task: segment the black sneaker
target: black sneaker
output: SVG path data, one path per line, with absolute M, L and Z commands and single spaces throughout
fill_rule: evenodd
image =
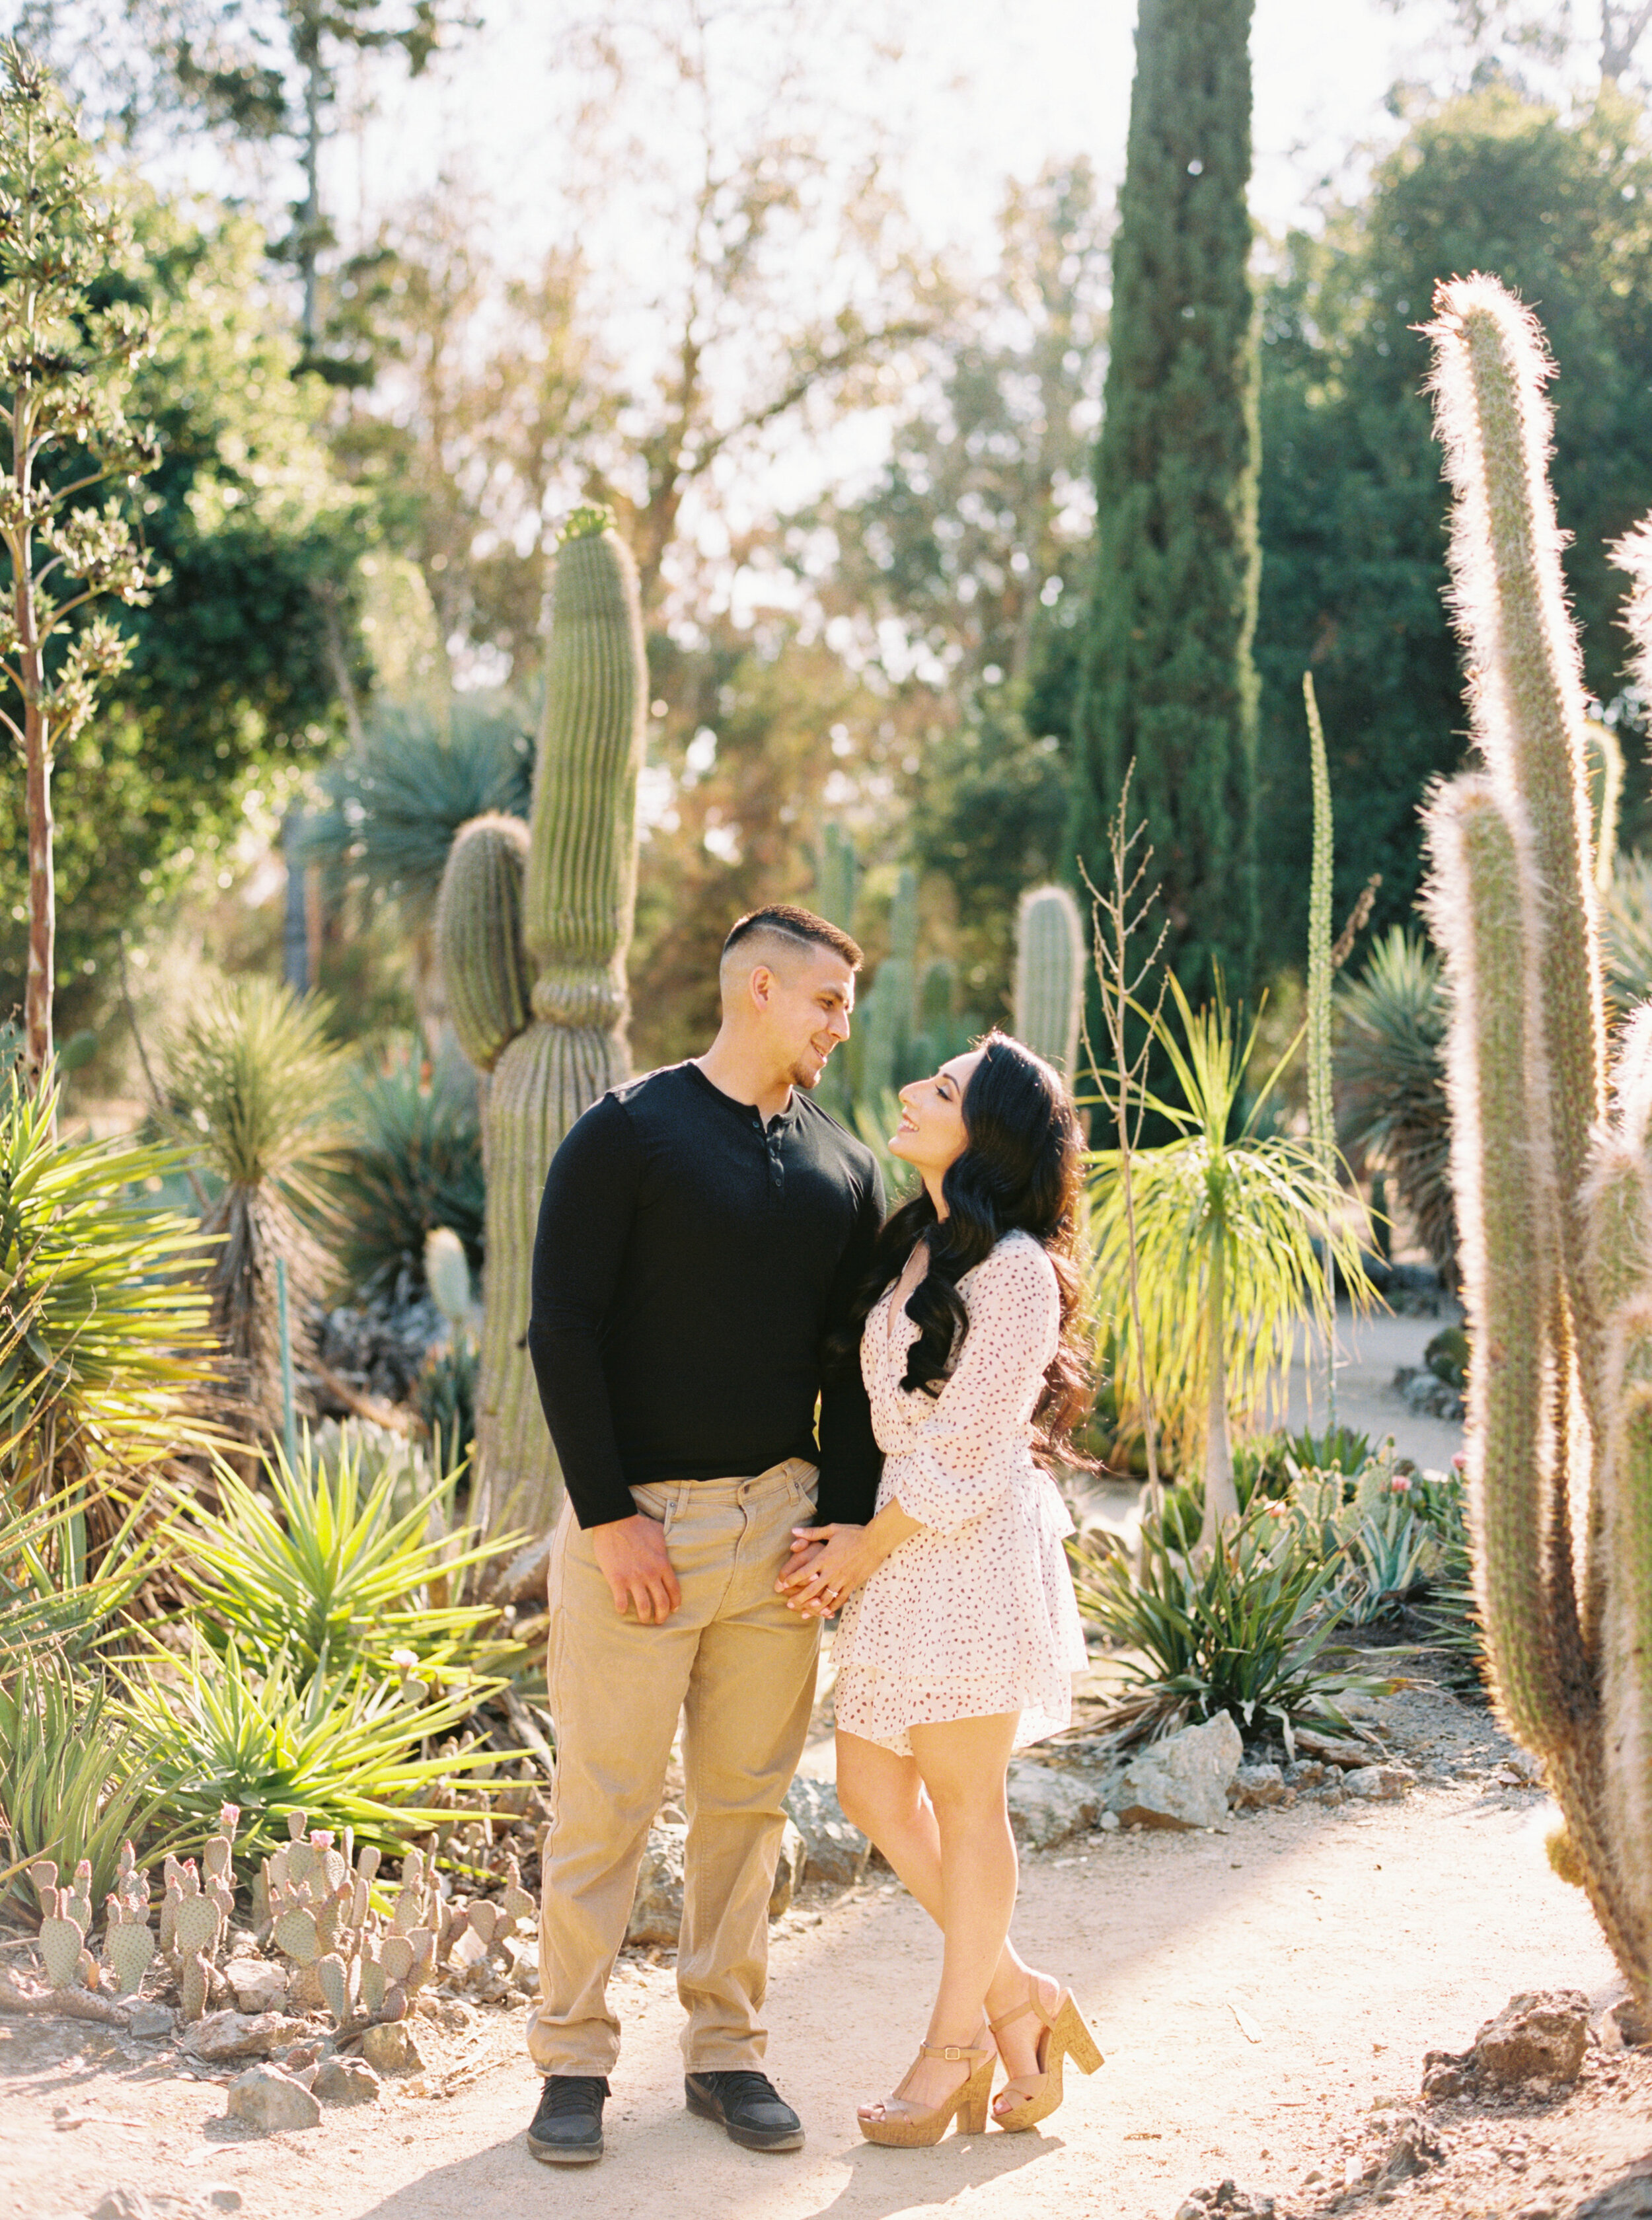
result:
M 527 2135 L 529 2150 L 536 2159 L 550 2164 L 586 2165 L 600 2160 L 603 2154 L 602 2108 L 609 2092 L 608 2080 L 599 2076 L 558 2076 L 545 2077 L 539 2105 Z
M 751 2069 L 691 2073 L 685 2077 L 685 2096 L 689 2111 L 721 2124 L 732 2142 L 749 2148 L 764 2151 L 789 2151 L 802 2148 L 805 2134 L 799 2117 L 786 2105 L 764 2074 Z

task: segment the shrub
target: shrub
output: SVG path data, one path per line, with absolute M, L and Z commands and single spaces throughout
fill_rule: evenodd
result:
M 1456 1224 L 1449 1177 L 1449 1121 L 1444 1088 L 1443 1057 L 1446 1008 L 1439 957 L 1420 936 L 1397 926 L 1377 942 L 1359 980 L 1344 983 L 1337 997 L 1341 1020 L 1342 1128 L 1345 1143 L 1355 1154 L 1381 1161 L 1416 1228 L 1418 1238 L 1444 1278 L 1455 1277 Z
M 1325 1655 L 1344 1613 L 1335 1591 L 1337 1564 L 1324 1562 L 1307 1546 L 1283 1506 L 1258 1502 L 1218 1535 L 1211 1550 L 1191 1556 L 1150 1517 L 1143 1523 L 1140 1569 L 1118 1551 L 1099 1556 L 1083 1546 L 1069 1545 L 1081 1608 L 1111 1641 L 1138 1655 L 1125 1664 L 1127 1688 L 1102 1724 L 1120 1745 L 1151 1739 L 1226 1710 L 1247 1735 L 1271 1724 L 1291 1749 L 1294 1726 L 1310 1722 L 1346 1730 L 1336 1696 L 1355 1688 L 1379 1685 L 1352 1669 L 1328 1665 Z
M 385 1069 L 366 1073 L 349 1097 L 343 1149 L 334 1183 L 340 1216 L 340 1259 L 346 1278 L 363 1299 L 383 1293 L 406 1300 L 425 1291 L 425 1240 L 433 1227 L 449 1227 L 459 1236 L 473 1271 L 482 1263 L 485 1193 L 475 1091 L 448 1074 L 426 1081 L 410 1045 L 403 1045 Z

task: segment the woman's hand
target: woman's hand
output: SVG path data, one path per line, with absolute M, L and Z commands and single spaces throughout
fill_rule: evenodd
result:
M 823 1618 L 838 1611 L 844 1600 L 876 1571 L 888 1552 L 873 1538 L 871 1527 L 834 1523 L 818 1527 L 794 1529 L 793 1556 L 776 1585 L 790 1608 L 802 1615 Z
M 864 1583 L 902 1541 L 920 1531 L 921 1522 L 911 1518 L 893 1499 L 865 1526 L 833 1523 L 815 1527 L 795 1529 L 792 1554 L 776 1586 L 791 1608 L 806 1616 L 826 1617 L 838 1611 L 847 1596 Z

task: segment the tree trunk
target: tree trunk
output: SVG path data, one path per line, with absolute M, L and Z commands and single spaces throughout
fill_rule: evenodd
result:
M 16 558 L 15 608 L 19 640 L 19 666 L 24 686 L 23 710 L 26 769 L 26 806 L 29 876 L 28 966 L 25 1001 L 26 1067 L 30 1091 L 37 1091 L 52 1058 L 55 920 L 50 743 L 47 719 L 40 704 L 46 677 L 33 595 L 31 542 L 25 533 Z M 27 460 L 18 466 L 19 492 L 26 503 L 30 493 Z
M 1233 1476 L 1226 1400 L 1225 1327 L 1225 1241 L 1219 1231 L 1213 1244 L 1210 1288 L 1207 1300 L 1208 1369 L 1207 1431 L 1205 1464 L 1205 1507 L 1198 1548 L 1202 1552 L 1213 1547 L 1224 1524 L 1237 1517 L 1239 1508 Z

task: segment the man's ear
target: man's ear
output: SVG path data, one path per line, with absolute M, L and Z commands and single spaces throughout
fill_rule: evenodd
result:
M 770 1000 L 775 984 L 775 976 L 766 965 L 760 964 L 754 967 L 748 977 L 748 991 L 753 1005 L 761 1009 L 766 1009 Z

